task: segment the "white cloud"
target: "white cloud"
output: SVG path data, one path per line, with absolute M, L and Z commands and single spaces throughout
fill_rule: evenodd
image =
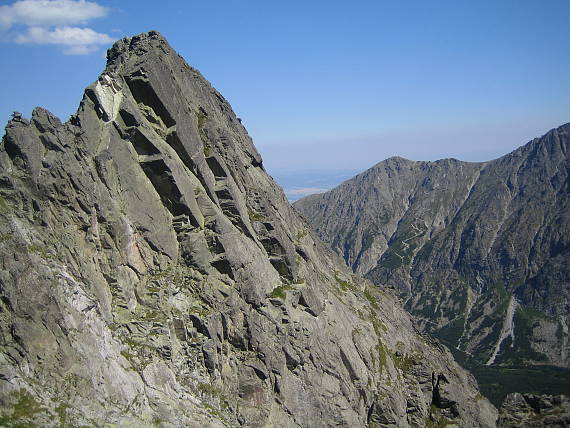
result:
M 96 51 L 100 46 L 112 43 L 113 39 L 106 34 L 97 32 L 85 26 L 89 20 L 106 16 L 109 10 L 93 1 L 79 0 L 19 0 L 10 5 L 0 6 L 0 30 L 6 31 L 11 30 L 11 35 L 7 36 L 9 40 L 22 44 L 55 45 L 62 47 L 65 54 L 76 55 L 84 55 Z
M 97 32 L 89 28 L 69 27 L 58 27 L 52 30 L 41 27 L 29 27 L 26 32 L 17 36 L 15 40 L 18 43 L 25 43 L 45 45 L 59 45 L 64 47 L 64 53 L 69 54 L 81 55 L 90 53 L 96 50 L 101 45 L 105 45 L 113 42 L 112 38 L 105 34 Z
M 108 9 L 96 3 L 83 0 L 19 0 L 10 5 L 0 6 L 0 28 L 8 29 L 14 25 L 21 24 L 29 26 L 57 26 L 77 24 L 84 24 L 90 19 L 103 17 L 107 15 Z

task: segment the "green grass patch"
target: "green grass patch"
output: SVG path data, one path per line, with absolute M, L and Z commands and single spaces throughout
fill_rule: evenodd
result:
M 11 211 L 11 207 L 10 206 L 4 197 L 0 195 L 0 214 L 5 214 Z
M 70 426 L 67 421 L 67 412 L 71 407 L 70 405 L 63 403 L 64 404 L 59 404 L 55 409 L 56 414 L 59 420 L 59 426 L 62 427 L 66 427 Z
M 287 291 L 292 289 L 293 288 L 289 285 L 284 284 L 276 287 L 273 289 L 269 296 L 271 298 L 279 298 L 285 300 Z
M 364 296 L 368 301 L 373 309 L 376 310 L 380 310 L 377 297 L 374 293 L 370 288 L 371 287 L 366 287 L 363 292 Z
M 377 345 L 375 346 L 376 352 L 376 357 L 372 353 L 373 360 L 378 362 L 378 368 L 380 372 L 382 372 L 387 363 L 387 360 L 390 354 L 390 352 L 381 339 L 382 333 L 386 333 L 387 329 L 383 322 L 377 318 L 372 310 L 370 310 L 369 315 L 369 319 L 372 325 L 377 337 Z
M 200 393 L 208 395 L 214 397 L 218 397 L 222 394 L 222 390 L 208 383 L 199 383 L 197 387 L 197 388 Z
M 53 259 L 53 255 L 49 253 L 47 249 L 43 246 L 38 244 L 32 244 L 27 246 L 27 248 L 28 252 L 33 253 L 38 255 L 42 258 L 46 260 L 48 260 Z
M 371 322 L 373 326 L 375 333 L 379 338 L 382 334 L 387 332 L 387 328 L 384 323 L 380 320 L 373 314 L 371 314 L 370 319 Z
M 405 354 L 400 356 L 396 355 L 393 355 L 392 358 L 395 366 L 400 369 L 405 373 L 408 373 L 413 366 L 414 366 L 421 356 L 414 354 Z
M 189 311 L 190 313 L 198 315 L 200 318 L 204 319 L 208 317 L 211 313 L 211 309 L 205 308 L 201 306 L 193 306 Z
M 341 290 L 345 291 L 352 290 L 356 290 L 356 287 L 350 282 L 344 280 L 337 275 L 339 274 L 335 272 L 335 276 L 334 277 Z
M 129 363 L 134 371 L 138 372 L 142 372 L 145 366 L 141 364 L 139 359 L 137 355 L 127 351 L 121 351 L 120 353 Z
M 380 338 L 378 338 L 378 342 L 376 346 L 377 355 L 378 359 L 378 367 L 380 371 L 381 373 L 387 364 L 387 360 L 389 355 L 389 351 Z
M 453 424 L 453 421 L 452 421 L 441 414 L 441 409 L 436 406 L 432 404 L 430 410 L 430 414 L 426 422 L 426 428 L 444 428 L 449 425 Z
M 3 413 L 0 417 L 0 426 L 14 428 L 34 428 L 39 426 L 28 421 L 34 418 L 35 414 L 47 412 L 47 409 L 40 404 L 28 391 L 23 388 L 17 391 L 16 391 L 11 394 L 15 399 L 15 404 L 13 405 L 11 413 Z
M 207 119 L 207 115 L 205 111 L 200 107 L 194 111 L 194 113 L 197 119 L 197 126 L 199 131 L 202 132 Z
M 204 143 L 203 147 L 203 151 L 204 155 L 206 158 L 210 157 L 211 153 L 211 148 L 209 144 L 205 143 Z
M 248 215 L 251 222 L 260 222 L 265 220 L 265 217 L 261 214 L 252 210 L 253 209 L 248 208 Z

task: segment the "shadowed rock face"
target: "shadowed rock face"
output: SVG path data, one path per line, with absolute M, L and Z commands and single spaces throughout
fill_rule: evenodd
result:
M 514 393 L 507 396 L 501 408 L 498 426 L 502 428 L 539 428 L 543 427 L 564 428 L 570 426 L 570 399 L 562 395 L 557 396 L 525 394 Z
M 299 427 L 344 426 L 419 426 L 453 420 L 458 426 L 494 426 L 497 411 L 479 395 L 473 378 L 455 364 L 449 353 L 418 332 L 396 298 L 354 275 L 316 239 L 263 168 L 261 158 L 226 100 L 195 70 L 186 64 L 157 32 L 118 41 L 108 53 L 107 68 L 95 84 L 88 87 L 77 114 L 65 125 L 45 110 L 36 108 L 30 121 L 17 116 L 7 125 L 0 156 L 0 425 L 33 424 L 40 426 L 276 426 Z
M 570 124 L 567 124 L 497 160 L 483 163 L 468 163 L 450 159 L 433 162 L 415 162 L 400 158 L 389 158 L 327 193 L 308 197 L 294 204 L 317 232 L 355 271 L 377 283 L 394 287 L 405 300 L 405 306 L 416 317 L 423 329 L 485 364 L 534 362 L 568 366 L 570 362 L 568 331 L 570 324 L 570 227 L 569 157 Z

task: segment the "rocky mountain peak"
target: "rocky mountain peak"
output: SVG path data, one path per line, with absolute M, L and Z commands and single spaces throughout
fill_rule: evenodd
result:
M 390 293 L 379 291 L 347 269 L 342 261 L 315 237 L 262 166 L 262 159 L 228 102 L 155 31 L 117 42 L 109 51 L 107 69 L 86 90 L 77 114 L 64 124 L 44 109 L 36 109 L 29 121 L 18 116 L 8 123 L 0 152 L 0 424 L 52 426 L 277 426 L 300 427 L 335 426 L 424 426 L 428 423 L 455 423 L 461 426 L 494 426 L 497 412 L 479 393 L 473 378 L 453 361 L 450 353 L 416 330 L 409 316 Z
M 564 124 L 502 157 L 488 162 L 471 163 L 448 159 L 432 162 L 402 163 L 391 158 L 378 164 L 329 192 L 296 201 L 295 206 L 311 223 L 314 229 L 354 270 L 381 286 L 390 286 L 398 292 L 423 329 L 438 337 L 463 359 L 486 367 L 507 366 L 524 371 L 529 364 L 569 367 L 570 361 L 568 334 L 570 326 L 569 235 L 570 226 L 568 145 L 570 141 L 570 124 Z M 555 380 L 560 377 L 560 371 L 548 372 Z
M 132 37 L 126 37 L 115 42 L 111 48 L 107 52 L 107 66 L 122 62 L 129 58 L 132 55 L 143 56 L 145 53 L 152 52 L 156 53 L 160 51 L 166 54 L 172 53 L 173 51 L 167 41 L 160 32 L 152 30 Z

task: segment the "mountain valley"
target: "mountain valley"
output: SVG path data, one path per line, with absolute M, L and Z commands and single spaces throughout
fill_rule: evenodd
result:
M 546 368 L 537 377 L 545 376 L 553 382 L 535 382 L 533 375 L 524 383 L 512 382 L 507 388 L 539 388 L 535 392 L 568 393 L 570 389 L 570 350 L 568 330 L 570 326 L 570 167 L 569 157 L 570 124 L 566 124 L 498 159 L 489 162 L 471 163 L 448 159 L 431 162 L 412 161 L 397 157 L 387 159 L 326 193 L 308 196 L 294 204 L 321 238 L 350 265 L 354 271 L 379 285 L 393 288 L 421 327 L 447 345 L 464 365 L 475 372 L 480 382 L 490 381 L 483 391 L 490 395 L 496 393 L 495 403 L 499 403 L 506 392 L 491 379 L 520 373 L 519 379 L 543 366 L 557 366 L 559 370 Z

